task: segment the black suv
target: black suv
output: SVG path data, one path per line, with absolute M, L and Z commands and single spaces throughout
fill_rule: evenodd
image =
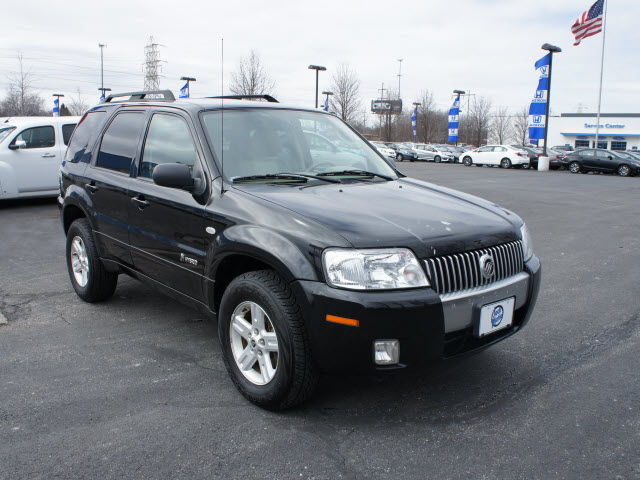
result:
M 60 198 L 69 276 L 76 293 L 87 302 L 104 301 L 114 293 L 118 276 L 124 273 L 216 317 L 224 362 L 236 386 L 252 403 L 274 410 L 290 407 L 309 397 L 321 372 L 370 372 L 396 370 L 483 349 L 521 330 L 531 315 L 540 285 L 540 262 L 533 253 L 527 228 L 518 216 L 499 206 L 464 193 L 408 178 L 390 166 L 364 138 L 333 114 L 272 103 L 222 98 L 176 100 L 169 91 L 113 95 L 84 115 L 74 133 L 61 169 Z

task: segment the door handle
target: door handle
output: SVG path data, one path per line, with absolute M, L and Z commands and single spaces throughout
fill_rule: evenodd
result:
M 44 158 L 52 158 L 56 156 L 55 154 L 49 153 L 45 153 L 41 155 Z
M 135 203 L 136 203 L 139 209 L 142 210 L 150 205 L 149 201 L 144 200 L 144 197 L 134 197 L 130 200 Z
M 85 184 L 85 188 L 92 193 L 95 193 L 98 189 L 94 182 Z

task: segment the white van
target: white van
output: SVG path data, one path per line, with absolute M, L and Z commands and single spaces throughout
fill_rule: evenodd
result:
M 59 169 L 72 133 L 80 117 L 69 116 L 65 117 L 9 117 L 0 122 L 0 199 L 54 196 L 59 195 Z

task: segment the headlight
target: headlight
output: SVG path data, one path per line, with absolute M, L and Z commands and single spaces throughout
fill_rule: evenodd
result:
M 323 263 L 328 284 L 335 287 L 357 290 L 376 290 L 427 287 L 429 283 L 424 272 L 412 251 L 400 248 L 392 249 L 368 249 L 364 250 L 346 249 L 327 249 L 323 254 Z
M 521 232 L 524 260 L 525 262 L 529 260 L 533 255 L 533 250 L 531 237 L 527 228 L 525 224 L 523 224 L 520 230 Z

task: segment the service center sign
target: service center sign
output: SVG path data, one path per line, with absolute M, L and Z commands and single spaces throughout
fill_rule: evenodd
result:
M 608 124 L 600 124 L 600 128 L 611 128 L 618 129 L 625 128 L 626 125 L 620 124 L 610 124 L 606 123 Z M 596 128 L 596 124 L 593 124 L 585 123 L 583 128 Z

